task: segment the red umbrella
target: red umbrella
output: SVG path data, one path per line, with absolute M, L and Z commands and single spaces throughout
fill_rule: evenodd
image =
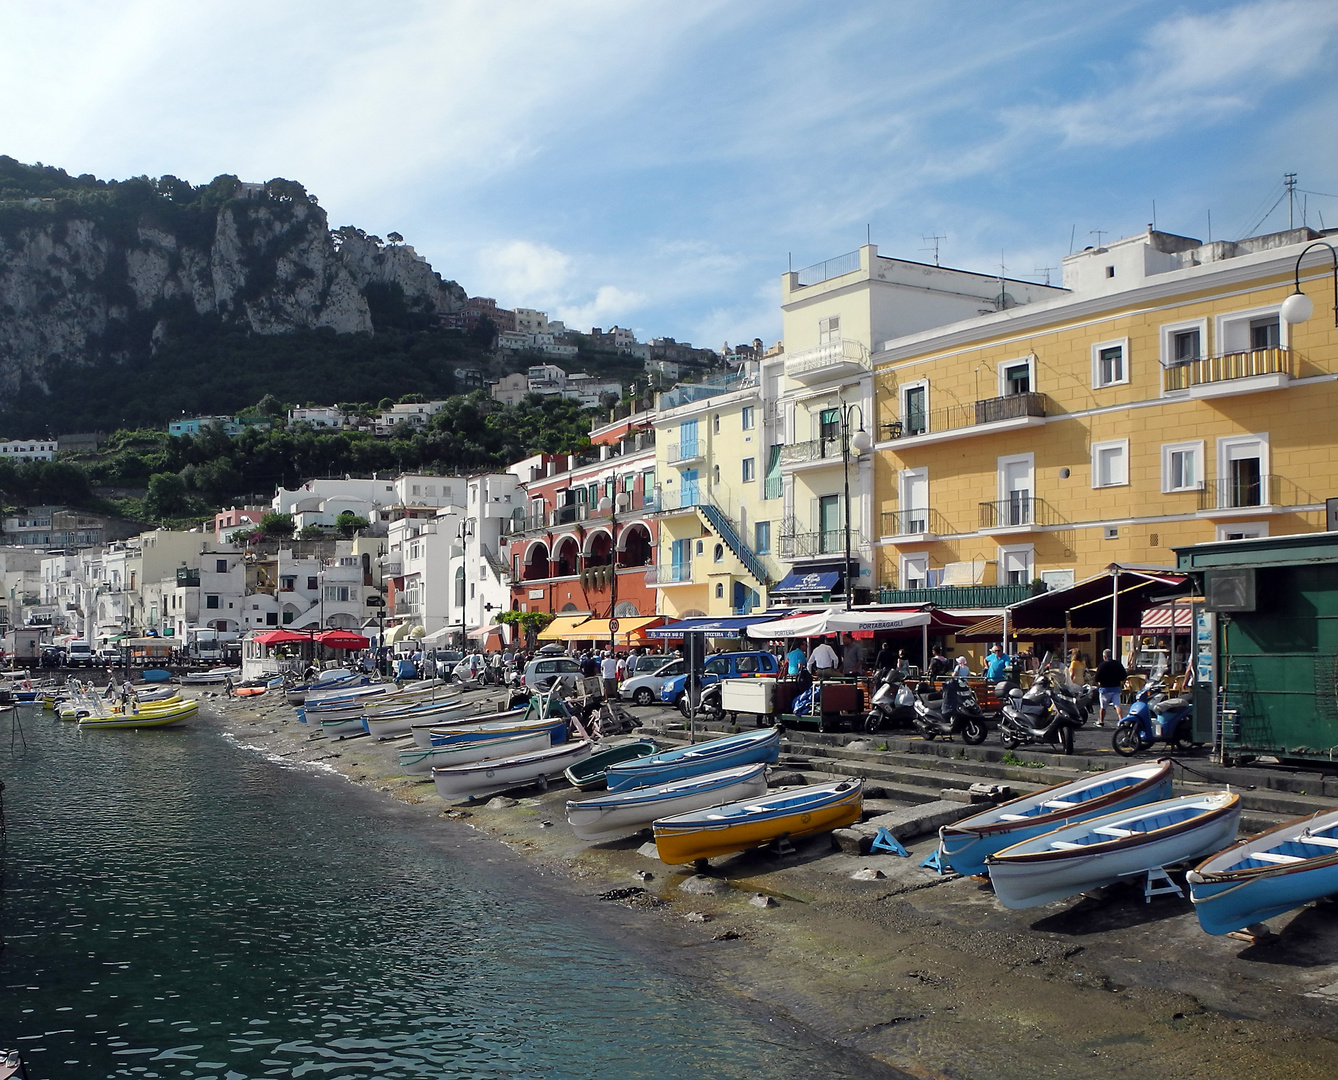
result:
M 315 640 L 326 647 L 344 650 L 356 650 L 369 648 L 370 640 L 366 637 L 345 629 L 331 629 L 315 635 Z
M 280 645 L 296 644 L 309 642 L 311 639 L 310 635 L 302 634 L 284 629 L 277 629 L 257 635 L 253 640 L 266 647 L 274 647 Z

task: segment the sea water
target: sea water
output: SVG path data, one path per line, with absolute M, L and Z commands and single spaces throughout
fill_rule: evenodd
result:
M 0 1049 L 20 1049 L 33 1079 L 75 1077 L 212 1078 L 307 1077 L 319 1080 L 371 1077 L 785 1077 L 891 1075 L 862 1059 L 819 1043 L 803 1031 L 749 1007 L 704 980 L 668 972 L 654 958 L 601 931 L 600 921 L 494 843 L 455 823 L 425 819 L 337 777 L 283 765 L 237 745 L 209 725 L 142 731 L 83 731 L 39 712 L 26 711 L 21 741 L 11 748 L 9 717 L 0 713 L 0 768 L 8 833 L 0 859 Z

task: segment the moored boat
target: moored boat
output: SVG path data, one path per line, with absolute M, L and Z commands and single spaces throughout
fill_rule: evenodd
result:
M 164 727 L 179 723 L 196 715 L 200 705 L 195 701 L 183 700 L 171 703 L 162 708 L 84 716 L 78 719 L 79 729 L 118 729 Z
M 1064 824 L 1170 797 L 1172 789 L 1172 762 L 1165 760 L 1144 762 L 1052 786 L 995 806 L 940 829 L 939 855 L 942 863 L 964 876 L 985 873 L 987 856 Z
M 767 788 L 766 763 L 757 763 L 653 786 L 602 795 L 566 804 L 567 819 L 577 837 L 586 841 L 600 841 L 627 834 L 650 826 L 654 820 L 689 811 L 765 795 Z
M 649 740 L 637 740 L 613 745 L 608 745 L 567 769 L 565 775 L 570 784 L 582 791 L 595 790 L 605 785 L 607 767 L 613 764 L 633 760 L 651 755 L 658 751 L 657 745 Z
M 1240 814 L 1239 795 L 1225 791 L 1183 796 L 1130 808 L 1064 826 L 1009 847 L 988 857 L 987 863 L 997 898 L 1007 907 L 1021 910 L 1112 884 L 1119 880 L 1219 850 L 1235 838 Z
M 592 744 L 589 740 L 577 740 L 512 757 L 432 769 L 431 773 L 438 795 L 447 800 L 492 793 L 536 782 L 546 782 L 549 777 L 559 775 L 571 764 L 590 755 Z
M 443 767 L 495 758 L 511 757 L 552 746 L 551 732 L 541 730 L 530 733 L 427 749 L 417 747 L 407 748 L 399 752 L 399 764 L 402 771 L 410 775 L 428 775 L 433 767 Z
M 799 838 L 843 827 L 859 820 L 862 814 L 863 779 L 849 778 L 816 785 L 781 789 L 761 796 L 657 819 L 652 824 L 659 858 L 668 864 L 681 864 L 764 846 L 781 838 Z
M 781 728 L 773 727 L 743 733 L 660 752 L 649 756 L 608 766 L 606 777 L 608 790 L 612 792 L 628 790 L 636 787 L 660 785 L 676 780 L 751 763 L 776 761 L 779 755 Z
M 1244 839 L 1206 859 L 1187 874 L 1190 896 L 1201 926 L 1208 934 L 1223 935 L 1268 919 L 1327 896 L 1338 894 L 1338 809 L 1294 819 Z

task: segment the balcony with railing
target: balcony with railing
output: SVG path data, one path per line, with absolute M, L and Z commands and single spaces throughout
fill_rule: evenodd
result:
M 696 506 L 704 499 L 701 490 L 695 486 L 688 487 L 668 487 L 658 488 L 655 495 L 655 505 L 657 513 L 695 513 Z
M 781 450 L 780 463 L 782 468 L 802 467 L 807 465 L 840 463 L 843 459 L 842 449 L 845 441 L 838 437 L 830 437 L 784 445 Z
M 645 581 L 647 586 L 660 586 L 692 583 L 692 566 L 691 561 L 677 564 L 667 563 L 647 567 Z
M 881 516 L 881 536 L 891 538 L 914 538 L 918 541 L 926 541 L 953 531 L 940 512 L 931 508 L 913 508 L 883 512 Z
M 790 532 L 782 531 L 780 538 L 780 556 L 785 559 L 808 558 L 833 555 L 844 555 L 847 542 L 847 531 L 843 529 L 809 532 Z M 850 540 L 852 553 L 857 549 L 857 538 L 851 533 Z
M 1236 511 L 1256 510 L 1277 506 L 1283 502 L 1282 495 L 1283 477 L 1244 470 L 1241 475 L 1222 479 L 1206 481 L 1199 492 L 1199 511 L 1207 515 L 1222 512 L 1232 517 Z
M 668 464 L 673 467 L 684 467 L 704 460 L 705 445 L 703 440 L 694 440 L 669 443 L 666 449 L 666 459 Z
M 981 585 L 908 588 L 898 588 L 894 586 L 884 586 L 879 589 L 877 596 L 878 603 L 901 605 L 933 604 L 939 607 L 959 609 L 979 609 L 1000 608 L 1019 602 L 1037 593 L 1031 584 L 985 586 Z
M 784 370 L 787 377 L 803 384 L 808 385 L 832 379 L 853 376 L 870 369 L 870 359 L 868 349 L 861 343 L 852 339 L 840 338 L 809 349 L 785 355 Z
M 1296 360 L 1290 349 L 1268 348 L 1186 361 L 1163 369 L 1163 387 L 1165 394 L 1187 392 L 1191 398 L 1224 396 L 1285 388 L 1296 375 Z
M 1046 417 L 1049 404 L 1046 394 L 1028 392 L 983 399 L 963 405 L 956 405 L 929 411 L 918 410 L 880 425 L 880 433 L 884 439 L 902 441 L 902 446 L 911 443 L 944 441 L 997 431 L 1037 425 Z
M 997 531 L 1026 531 L 1031 529 L 1063 525 L 1067 523 L 1052 506 L 1044 500 L 1027 494 L 1018 493 L 1008 499 L 979 503 L 979 529 L 984 532 Z

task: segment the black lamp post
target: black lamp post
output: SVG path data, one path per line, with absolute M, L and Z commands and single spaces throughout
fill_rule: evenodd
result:
M 850 610 L 853 604 L 853 583 L 851 579 L 851 531 L 849 467 L 852 449 L 856 457 L 860 456 L 872 447 L 872 438 L 865 429 L 862 408 L 857 402 L 842 405 L 841 418 L 841 443 L 842 447 L 845 557 L 844 579 L 845 607 Z M 851 413 L 859 412 L 859 428 L 852 436 L 850 432 Z
M 461 606 L 460 618 L 461 634 L 461 652 L 463 656 L 467 651 L 466 621 L 467 587 L 467 539 L 474 535 L 474 522 L 470 520 L 463 520 L 458 524 L 456 538 L 461 542 L 461 594 L 460 598 Z
M 1313 313 L 1314 303 L 1300 288 L 1299 273 L 1301 262 L 1307 253 L 1317 247 L 1327 248 L 1330 252 L 1333 265 L 1334 312 L 1335 326 L 1338 326 L 1338 251 L 1328 242 L 1320 240 L 1308 244 L 1297 257 L 1294 269 L 1294 291 L 1282 304 L 1279 313 L 1281 320 L 1292 325 L 1307 321 Z

